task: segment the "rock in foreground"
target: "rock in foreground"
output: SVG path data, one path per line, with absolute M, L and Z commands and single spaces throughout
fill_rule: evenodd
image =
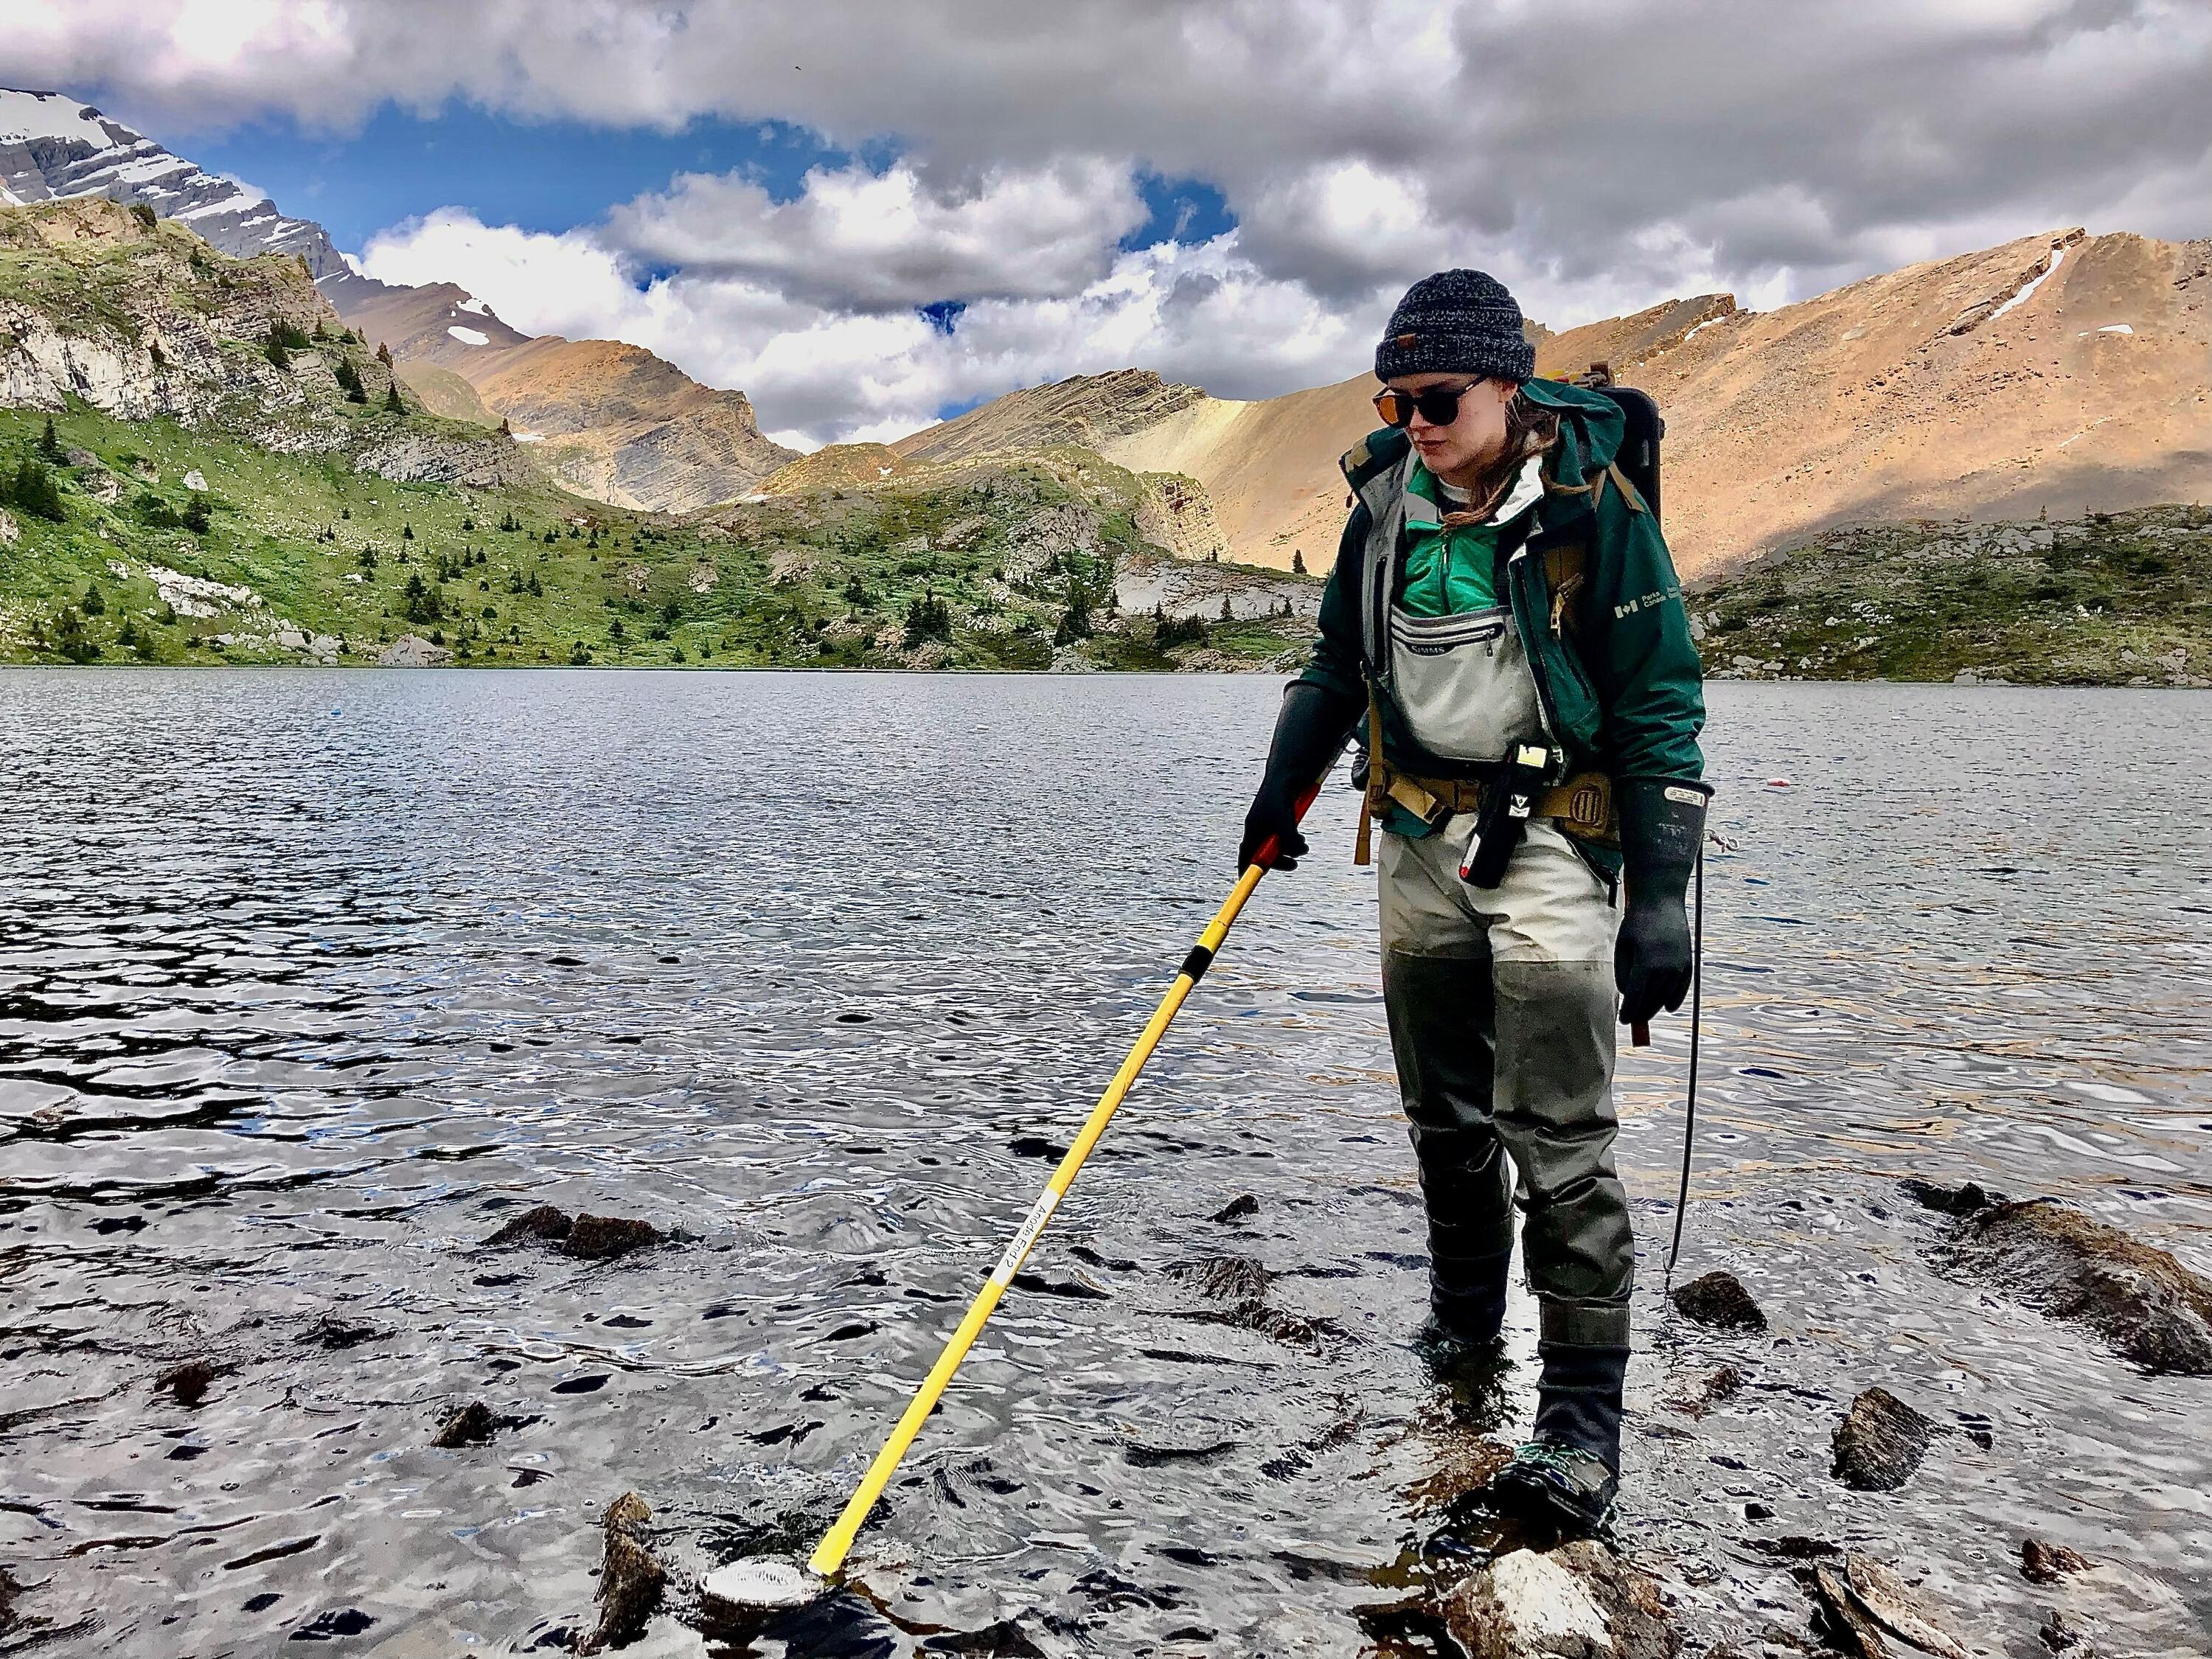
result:
M 1860 1491 L 1892 1491 L 1902 1486 L 1919 1466 L 1936 1426 L 1931 1420 L 1877 1386 L 1859 1395 L 1833 1435 L 1833 1474 L 1846 1486 Z
M 494 1413 L 484 1401 L 477 1399 L 446 1415 L 430 1444 L 440 1449 L 454 1449 L 489 1443 L 498 1432 L 520 1426 L 526 1419 L 515 1416 Z
M 2021 1574 L 2029 1583 L 2049 1585 L 2069 1575 L 2090 1570 L 2093 1564 L 2087 1558 L 2066 1547 L 2030 1537 L 2023 1540 L 2021 1548 Z
M 2054 1200 L 2040 1199 L 1996 1205 L 1967 1217 L 1948 1249 L 1949 1262 L 1960 1272 L 2056 1317 L 2087 1327 L 2126 1358 L 2150 1371 L 2212 1376 L 2212 1281 L 2186 1267 L 2169 1252 L 2140 1243 L 2118 1229 Z
M 1845 1586 L 1861 1607 L 1881 1626 L 1923 1652 L 1937 1656 L 1937 1659 L 1970 1659 L 1964 1646 L 1941 1623 L 1936 1612 L 1898 1573 L 1863 1555 L 1854 1553 L 1847 1557 Z
M 1473 1659 L 1673 1659 L 1680 1646 L 1655 1582 L 1592 1540 L 1580 1540 L 1545 1553 L 1522 1549 L 1500 1557 L 1479 1571 L 1452 1593 L 1444 1604 L 1445 1623 L 1452 1636 Z
M 594 1655 L 636 1639 L 659 1604 L 666 1584 L 666 1572 L 647 1546 L 645 1530 L 653 1511 L 635 1492 L 625 1492 L 611 1504 L 604 1516 L 605 1559 L 596 1599 L 601 1610 L 598 1626 L 576 1649 L 580 1655 Z
M 193 1359 L 171 1367 L 156 1376 L 153 1385 L 155 1389 L 167 1392 L 179 1405 L 188 1407 L 198 1407 L 204 1398 L 216 1375 L 215 1368 L 204 1359 Z
M 1710 1273 L 1673 1291 L 1672 1299 L 1679 1310 L 1697 1323 L 1723 1329 L 1763 1331 L 1768 1328 L 1764 1312 L 1735 1276 L 1723 1270 Z

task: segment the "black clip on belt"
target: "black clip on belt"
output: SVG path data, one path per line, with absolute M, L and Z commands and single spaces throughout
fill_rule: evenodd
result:
M 1537 800 L 1552 773 L 1552 751 L 1537 744 L 1516 744 L 1508 752 L 1496 781 L 1486 792 L 1459 874 L 1463 881 L 1476 889 L 1494 889 L 1501 883 L 1511 855 L 1522 839 Z

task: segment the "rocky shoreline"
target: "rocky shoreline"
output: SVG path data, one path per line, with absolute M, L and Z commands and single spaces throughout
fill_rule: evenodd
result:
M 1778 1440 L 1783 1456 L 1756 1470 L 1715 1446 L 1721 1419 L 1781 1399 L 1809 1432 L 1842 1376 L 1808 1389 L 1802 1333 L 1768 1311 L 1735 1273 L 1721 1267 L 1678 1286 L 1650 1355 L 1661 1378 L 1633 1419 L 1629 1491 L 1615 1528 L 1594 1540 L 1531 1534 L 1487 1510 L 1482 1483 L 1504 1457 L 1505 1373 L 1441 1375 L 1440 1415 L 1423 1431 L 1431 1474 L 1406 1492 L 1413 1528 L 1399 1563 L 1373 1569 L 1372 1582 L 1401 1586 L 1357 1611 L 1372 1653 L 1489 1659 L 1781 1659 L 1784 1655 L 2069 1655 L 2079 1659 L 2180 1651 L 2189 1602 L 2154 1577 L 1987 1516 L 2016 1581 L 2018 1611 L 1993 1624 L 1985 1597 L 1962 1601 L 1946 1564 L 1881 1535 L 1881 1505 L 1902 1515 L 1942 1474 L 1923 1466 L 1992 1446 L 1989 1421 L 1867 1383 L 1843 1410 L 1827 1409 L 1828 1456 Z M 648 1486 L 612 1496 L 594 1516 L 599 1559 L 592 1607 L 532 1623 L 529 1650 L 617 1652 L 651 1636 L 650 1651 L 783 1652 L 1060 1655 L 1071 1628 L 1048 1608 L 960 1632 L 908 1619 L 872 1560 L 867 1532 L 846 1590 L 802 1611 L 745 1620 L 700 1589 L 717 1561 L 767 1548 L 793 1553 L 827 1521 L 842 1493 L 824 1477 L 802 1507 L 762 1513 L 740 1534 L 659 1513 Z M 2117 1228 L 2051 1198 L 2012 1202 L 1979 1188 L 1906 1181 L 1901 1191 L 1929 1219 L 1909 1224 L 1922 1257 L 1946 1280 L 2040 1311 L 2057 1341 L 2091 1340 L 2148 1375 L 2212 1376 L 2212 1280 Z M 301 1352 L 341 1355 L 369 1389 L 392 1331 L 326 1315 L 294 1324 L 250 1316 L 224 1344 L 126 1367 L 115 1389 L 191 1419 L 252 1373 L 281 1372 Z M 1250 1256 L 1216 1250 L 1168 1267 L 1182 1316 L 1321 1353 L 1342 1352 L 1350 1334 L 1279 1299 L 1284 1279 Z M 643 1253 L 685 1249 L 685 1237 L 644 1221 L 536 1205 L 495 1228 L 477 1249 L 489 1261 L 538 1251 L 622 1273 Z M 53 1606 L 60 1564 L 0 1560 L 0 1654 L 63 1645 L 97 1627 Z M 422 1443 L 463 1459 L 493 1455 L 520 1432 L 565 1430 L 477 1398 L 422 1416 Z M 1663 1512 L 1705 1480 L 1699 1468 L 1746 1471 L 1735 1538 Z M 1861 1494 L 1861 1520 L 1820 1534 L 1781 1530 L 1775 1485 L 1818 1509 L 1830 1492 Z M 293 1639 L 337 1639 L 367 1632 L 378 1621 L 361 1607 L 336 1607 L 297 1627 Z M 1206 1460 L 1225 1447 L 1170 1437 L 1130 1446 L 1131 1461 Z M 18 1436 L 86 1400 L 0 1413 L 0 1437 Z M 1047 1272 L 1023 1275 L 1027 1294 L 1103 1294 Z M 1259 1208 L 1248 1194 L 1199 1226 L 1237 1230 Z M 46 1342 L 51 1364 L 69 1366 L 73 1345 Z M 1356 1444 L 1364 1433 L 1355 1413 L 1334 1443 Z M 1989 1547 L 1954 1528 L 1960 1548 Z

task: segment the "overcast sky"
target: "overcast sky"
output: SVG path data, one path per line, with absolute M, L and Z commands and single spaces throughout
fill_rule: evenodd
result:
M 380 278 L 461 283 L 522 329 L 634 340 L 710 383 L 749 391 L 768 429 L 793 443 L 893 435 L 1016 386 L 1134 364 L 1234 397 L 1267 396 L 1359 372 L 1402 286 L 1449 264 L 1486 268 L 1554 327 L 1716 289 L 1765 309 L 1876 270 L 2076 223 L 2176 239 L 2212 235 L 2212 0 L 1464 0 L 1460 4 L 1364 0 L 814 0 L 806 6 L 532 0 L 14 0 L 0 44 L 0 82 L 70 91 L 204 164 L 231 168 L 331 230 Z

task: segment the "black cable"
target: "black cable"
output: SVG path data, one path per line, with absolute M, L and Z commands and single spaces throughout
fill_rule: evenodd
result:
M 1682 1161 L 1671 1243 L 1665 1270 L 1665 1279 L 1668 1286 L 1679 1256 L 1691 1181 L 1694 1141 L 1701 1018 L 1704 896 L 1703 884 L 1703 839 L 1701 836 L 1693 868 L 1696 902 L 1693 932 L 1692 1009 Z

